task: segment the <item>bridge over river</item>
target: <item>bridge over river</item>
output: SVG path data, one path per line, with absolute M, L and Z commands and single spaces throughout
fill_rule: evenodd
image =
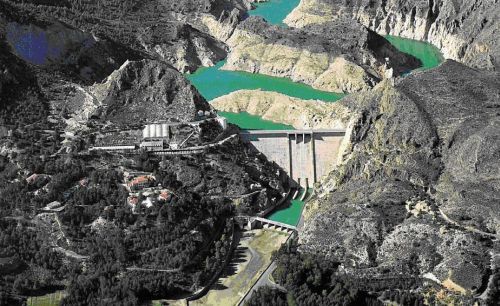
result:
M 316 182 L 336 165 L 341 144 L 347 131 L 340 129 L 329 129 L 327 130 L 247 130 L 240 133 L 242 140 L 252 145 L 255 149 L 263 154 L 271 161 L 273 161 L 286 171 L 292 180 L 300 186 L 307 188 Z

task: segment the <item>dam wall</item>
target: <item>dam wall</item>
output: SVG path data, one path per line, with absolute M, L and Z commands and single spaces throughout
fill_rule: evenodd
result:
M 345 130 L 257 130 L 242 131 L 240 135 L 243 141 L 250 144 L 253 148 L 266 156 L 268 160 L 273 161 L 284 170 L 295 183 L 303 187 L 310 187 L 336 165 L 340 146 L 345 134 Z

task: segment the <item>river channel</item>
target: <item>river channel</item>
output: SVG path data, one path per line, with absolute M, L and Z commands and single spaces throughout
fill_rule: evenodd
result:
M 245 89 L 260 89 L 266 91 L 272 91 L 303 99 L 312 99 L 333 102 L 342 98 L 345 94 L 321 91 L 304 84 L 294 82 L 289 79 L 269 76 L 239 71 L 229 71 L 220 69 L 226 61 L 221 61 L 214 66 L 201 68 L 187 77 L 192 83 L 208 101 L 235 91 Z M 385 38 L 400 51 L 410 54 L 421 60 L 423 66 L 417 70 L 429 69 L 437 66 L 444 60 L 438 48 L 428 43 L 395 36 L 386 35 Z M 299 4 L 300 0 L 270 0 L 269 2 L 255 3 L 256 8 L 247 14 L 265 18 L 270 23 L 286 27 L 282 20 Z M 293 127 L 263 119 L 257 116 L 243 112 L 239 113 L 220 112 L 221 115 L 227 118 L 229 122 L 236 124 L 243 129 L 293 129 Z M 291 201 L 273 212 L 267 218 L 296 226 L 303 210 L 304 202 L 297 199 Z
M 226 61 L 221 61 L 212 67 L 204 67 L 199 69 L 194 73 L 186 76 L 204 97 L 209 101 L 238 90 L 247 89 L 260 89 L 264 91 L 272 91 L 303 99 L 310 99 L 334 102 L 345 96 L 345 94 L 317 90 L 305 84 L 294 82 L 289 79 L 238 71 L 221 70 Z M 386 35 L 385 38 L 399 50 L 419 58 L 423 64 L 418 70 L 429 69 L 438 65 L 444 60 L 438 48 L 428 43 L 396 36 Z M 255 3 L 256 9 L 249 11 L 249 16 L 260 16 L 266 19 L 269 23 L 286 27 L 282 20 L 299 4 L 300 0 L 271 0 L 267 2 Z M 258 116 L 254 116 L 247 113 L 221 113 L 232 123 L 236 124 L 243 129 L 291 129 L 291 126 L 264 120 Z

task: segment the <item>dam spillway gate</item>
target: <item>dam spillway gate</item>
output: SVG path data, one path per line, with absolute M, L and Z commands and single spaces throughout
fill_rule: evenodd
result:
M 311 186 L 320 178 L 328 173 L 337 163 L 340 147 L 346 133 L 346 130 L 336 129 L 329 130 L 245 130 L 240 133 L 242 140 L 247 143 L 251 144 L 252 147 L 266 156 L 268 160 L 273 161 L 284 170 L 295 183 L 306 188 Z

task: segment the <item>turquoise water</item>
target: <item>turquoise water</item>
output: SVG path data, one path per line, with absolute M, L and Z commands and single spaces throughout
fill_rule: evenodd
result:
M 200 68 L 194 73 L 186 76 L 204 97 L 209 101 L 232 92 L 243 89 L 261 89 L 265 91 L 272 91 L 303 99 L 315 99 L 332 102 L 342 98 L 344 94 L 328 92 L 314 89 L 310 86 L 300 83 L 293 82 L 289 79 L 269 76 L 260 74 L 253 74 L 248 72 L 223 70 L 219 69 L 226 63 L 222 61 L 211 67 L 204 67 Z
M 283 26 L 287 26 L 282 22 L 288 14 L 299 4 L 300 0 L 270 0 L 270 1 L 258 3 L 253 3 L 257 8 L 248 12 L 249 16 L 260 16 L 267 20 L 269 23 Z
M 402 52 L 412 55 L 421 60 L 423 66 L 417 70 L 424 70 L 432 68 L 438 66 L 444 59 L 443 55 L 438 48 L 431 44 L 426 42 L 410 39 L 400 37 L 396 36 L 386 35 L 385 38 L 395 47 Z
M 299 200 L 303 194 L 304 191 L 301 191 L 295 200 L 291 200 L 288 204 L 282 207 L 275 210 L 268 216 L 265 218 L 275 221 L 280 222 L 294 226 L 296 226 L 300 219 L 304 205 L 304 201 Z M 313 191 L 310 189 L 305 192 L 307 192 L 306 199 L 309 195 Z
M 277 123 L 267 120 L 262 119 L 261 117 L 244 112 L 237 113 L 225 112 L 219 111 L 218 114 L 226 118 L 227 118 L 228 122 L 238 125 L 241 129 L 252 130 L 294 130 L 293 126 Z
M 199 69 L 194 73 L 186 76 L 204 97 L 209 101 L 232 92 L 245 89 L 250 90 L 260 89 L 264 91 L 271 91 L 302 99 L 312 99 L 330 102 L 336 101 L 345 96 L 344 94 L 328 92 L 314 89 L 310 86 L 300 83 L 295 83 L 289 79 L 269 76 L 261 74 L 256 74 L 240 71 L 229 71 L 220 69 L 226 62 L 222 61 L 211 67 L 204 67 Z M 284 18 L 299 4 L 300 0 L 270 0 L 269 2 L 255 3 L 256 9 L 248 12 L 249 15 L 261 16 L 266 19 L 269 23 L 286 26 L 283 22 Z M 242 129 L 293 129 L 293 127 L 287 125 L 276 123 L 245 113 L 237 113 L 218 112 L 228 118 L 229 122 L 239 125 Z
M 300 83 L 295 83 L 289 79 L 238 71 L 221 70 L 220 68 L 226 63 L 222 61 L 211 67 L 203 67 L 199 69 L 194 73 L 186 76 L 202 95 L 206 99 L 210 101 L 216 98 L 238 90 L 246 89 L 250 90 L 257 89 L 281 93 L 286 95 L 303 99 L 315 99 L 330 102 L 336 101 L 345 96 L 344 94 L 322 91 L 314 89 L 310 86 Z M 276 123 L 261 118 L 247 113 L 238 113 L 218 112 L 227 118 L 229 122 L 237 125 L 244 129 L 293 129 L 292 126 Z
M 260 89 L 264 91 L 272 91 L 303 99 L 315 99 L 330 102 L 336 101 L 346 95 L 339 93 L 335 93 L 317 90 L 307 85 L 300 83 L 296 83 L 286 78 L 281 78 L 239 71 L 220 70 L 226 61 L 222 61 L 211 67 L 204 67 L 199 69 L 194 73 L 186 76 L 204 97 L 209 101 L 235 91 L 245 89 L 249 90 Z M 443 61 L 443 57 L 438 49 L 429 43 L 393 36 L 386 36 L 389 42 L 401 51 L 412 55 L 420 59 L 423 64 L 422 69 L 427 69 L 437 66 Z M 256 9 L 248 12 L 249 15 L 256 15 L 264 17 L 270 23 L 285 26 L 282 21 L 298 4 L 300 0 L 270 0 L 269 2 L 255 3 Z M 231 123 L 236 124 L 245 129 L 293 129 L 286 125 L 275 123 L 247 113 L 222 113 Z

